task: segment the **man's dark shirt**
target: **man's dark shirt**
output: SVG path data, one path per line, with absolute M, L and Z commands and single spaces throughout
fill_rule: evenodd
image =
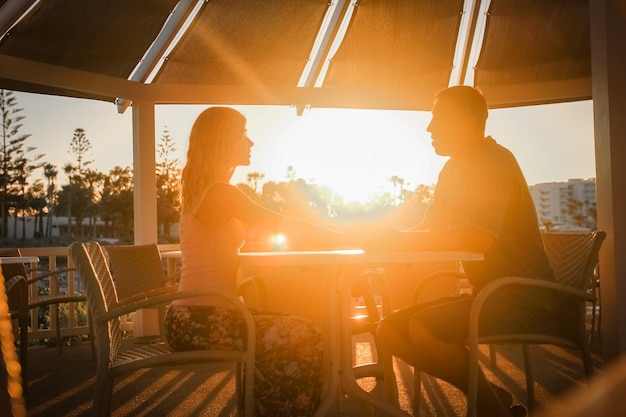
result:
M 426 214 L 421 229 L 440 230 L 460 225 L 469 225 L 489 234 L 494 237 L 494 243 L 483 262 L 467 262 L 463 264 L 465 271 L 475 288 L 479 289 L 495 279 L 506 276 L 518 276 L 549 280 L 553 280 L 551 271 L 541 238 L 535 207 L 525 179 L 515 158 L 509 150 L 496 143 L 491 137 L 487 137 L 483 146 L 470 156 L 462 158 L 451 158 L 445 165 L 440 173 L 433 201 Z

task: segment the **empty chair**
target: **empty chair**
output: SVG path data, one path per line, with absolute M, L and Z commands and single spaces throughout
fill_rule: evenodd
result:
M 57 288 L 58 286 L 58 276 L 73 271 L 73 268 L 60 268 L 53 270 L 43 267 L 29 268 L 23 263 L 10 264 L 2 265 L 3 274 L 7 280 L 15 276 L 25 276 L 28 285 L 38 286 L 41 281 L 47 278 L 51 280 L 57 280 Z M 62 353 L 62 343 L 58 309 L 58 304 L 73 302 L 85 302 L 87 297 L 83 294 L 54 294 L 39 296 L 34 300 L 28 299 L 28 308 L 33 309 L 48 305 L 52 309 L 54 305 L 56 310 L 53 315 L 51 310 L 51 320 L 56 317 L 56 322 L 54 325 L 56 335 L 58 351 Z M 2 248 L 0 251 L 0 257 L 18 257 L 22 256 L 19 248 Z
M 103 247 L 109 259 L 110 269 L 114 280 L 119 302 L 123 304 L 137 301 L 143 298 L 164 294 L 172 293 L 177 291 L 176 278 L 179 274 L 170 276 L 166 274 L 157 244 L 145 244 L 143 245 L 112 245 Z M 165 305 L 157 306 L 159 321 L 159 334 L 163 339 L 163 321 L 165 313 Z
M 96 350 L 97 370 L 94 406 L 95 415 L 108 417 L 111 413 L 111 403 L 113 386 L 115 377 L 142 368 L 146 368 L 216 361 L 232 361 L 237 363 L 237 393 L 241 396 L 238 405 L 243 408 L 246 416 L 253 416 L 253 380 L 255 353 L 255 336 L 253 320 L 247 308 L 235 297 L 227 293 L 211 291 L 178 292 L 152 296 L 120 305 L 118 301 L 117 291 L 101 247 L 97 242 L 82 243 L 76 242 L 70 246 L 70 253 L 78 269 L 79 275 L 86 288 L 88 303 L 94 325 L 94 335 Z M 238 351 L 212 350 L 205 350 L 174 352 L 164 342 L 142 345 L 124 350 L 122 346 L 122 333 L 120 329 L 120 318 L 138 309 L 149 308 L 178 299 L 198 296 L 200 295 L 213 295 L 226 299 L 241 312 L 247 326 L 247 340 L 245 350 Z
M 157 244 L 145 244 L 143 245 L 112 245 L 103 247 L 109 259 L 111 272 L 113 277 L 120 302 L 132 301 L 147 294 L 154 295 L 169 293 L 177 290 L 175 283 L 176 275 L 170 276 L 166 275 Z

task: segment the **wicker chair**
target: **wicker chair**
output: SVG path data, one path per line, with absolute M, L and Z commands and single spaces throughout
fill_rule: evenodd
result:
M 555 275 L 556 283 L 517 277 L 508 277 L 489 284 L 478 294 L 472 308 L 470 319 L 470 334 L 468 340 L 470 359 L 468 398 L 468 416 L 474 417 L 476 410 L 478 359 L 478 344 L 522 344 L 525 366 L 528 408 L 532 410 L 534 406 L 534 376 L 529 345 L 551 344 L 580 352 L 585 375 L 588 382 L 593 372 L 593 367 L 586 327 L 586 304 L 595 300 L 593 275 L 598 263 L 598 256 L 601 245 L 606 235 L 603 231 L 583 233 L 544 233 L 543 239 L 547 254 Z M 520 285 L 551 290 L 560 295 L 562 314 L 554 317 L 554 331 L 549 334 L 515 334 L 500 336 L 480 336 L 478 329 L 478 320 L 483 304 L 493 292 L 507 285 Z
M 555 276 L 556 283 L 520 277 L 506 277 L 490 284 L 481 290 L 474 301 L 470 318 L 470 335 L 467 341 L 470 353 L 470 360 L 468 398 L 468 416 L 474 416 L 476 411 L 478 359 L 478 345 L 489 344 L 491 362 L 495 367 L 495 344 L 518 344 L 522 346 L 525 367 L 527 403 L 529 410 L 535 409 L 534 383 L 534 375 L 529 345 L 551 344 L 580 352 L 585 375 L 588 381 L 593 372 L 593 366 L 586 326 L 586 303 L 595 301 L 596 270 L 598 263 L 599 251 L 606 234 L 602 231 L 584 233 L 543 233 L 542 237 L 547 255 Z M 501 287 L 514 285 L 544 288 L 556 292 L 561 300 L 563 313 L 554 318 L 554 331 L 549 334 L 515 334 L 492 336 L 481 336 L 478 331 L 478 319 L 482 306 L 491 294 Z M 431 283 L 445 275 L 466 282 L 465 276 L 459 273 L 443 272 L 434 274 L 423 281 L 416 291 L 416 297 Z M 420 370 L 415 370 L 414 410 L 419 410 L 420 394 Z M 466 287 L 462 284 L 460 288 Z
M 238 405 L 243 408 L 246 416 L 253 416 L 253 396 L 255 348 L 255 336 L 253 320 L 248 310 L 235 296 L 217 291 L 181 292 L 158 295 L 129 303 L 119 304 L 116 287 L 108 267 L 106 258 L 98 242 L 81 243 L 77 242 L 70 246 L 70 252 L 87 292 L 87 298 L 94 325 L 97 361 L 97 370 L 94 409 L 95 415 L 108 417 L 111 413 L 111 402 L 113 386 L 115 377 L 138 369 L 169 365 L 178 365 L 203 362 L 232 361 L 237 363 L 237 393 L 240 395 Z M 141 345 L 126 350 L 122 350 L 122 333 L 120 329 L 120 318 L 138 309 L 149 308 L 178 299 L 192 297 L 205 294 L 219 296 L 229 301 L 241 311 L 247 326 L 247 345 L 245 351 L 206 350 L 174 352 L 164 343 Z
M 8 264 L 2 266 L 3 276 L 8 280 L 15 276 L 21 276 L 26 277 L 28 285 L 33 285 L 37 286 L 43 280 L 47 278 L 58 281 L 58 276 L 74 270 L 73 268 L 60 268 L 53 270 L 41 267 L 33 268 L 27 268 L 25 264 L 18 263 L 16 264 Z M 57 294 L 59 295 L 38 296 L 34 301 L 28 300 L 28 310 L 46 306 L 55 306 L 56 310 L 56 314 L 51 314 L 51 318 L 56 318 L 56 323 L 55 328 L 58 352 L 62 354 L 62 344 L 60 322 L 60 317 L 58 312 L 59 304 L 68 303 L 86 302 L 86 296 L 82 294 L 66 295 L 68 294 Z M 21 251 L 17 248 L 2 248 L 0 251 L 0 257 L 17 257 L 21 256 Z
M 167 276 L 163 264 L 157 244 L 145 244 L 143 245 L 112 245 L 103 247 L 109 259 L 111 272 L 113 276 L 118 296 L 121 302 L 135 299 L 137 294 L 148 293 L 155 295 L 167 293 L 178 290 L 175 285 L 178 274 Z
M 164 294 L 172 293 L 177 291 L 176 279 L 179 275 L 178 273 L 167 277 L 157 244 L 145 244 L 143 245 L 113 245 L 103 247 L 108 256 L 110 268 L 114 281 L 119 301 L 122 304 L 131 303 L 147 297 L 151 297 Z M 163 320 L 165 313 L 165 305 L 157 306 L 159 313 L 159 329 L 161 338 L 163 338 Z

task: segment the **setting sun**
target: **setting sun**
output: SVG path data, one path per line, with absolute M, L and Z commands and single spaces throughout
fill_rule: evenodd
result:
M 434 155 L 426 129 L 429 116 L 426 112 L 397 112 L 333 109 L 313 109 L 305 111 L 302 116 L 296 116 L 294 109 L 287 109 L 294 113 L 287 122 L 275 123 L 271 118 L 265 119 L 257 117 L 249 118 L 248 129 L 251 139 L 255 142 L 251 166 L 238 170 L 239 178 L 244 178 L 248 172 L 259 172 L 265 175 L 264 180 L 285 181 L 288 166 L 292 167 L 297 177 L 321 185 L 329 187 L 342 196 L 345 202 L 364 202 L 373 195 L 393 191 L 393 185 L 389 179 L 394 176 L 404 179 L 404 189 L 411 189 L 419 184 L 433 184 L 444 160 Z

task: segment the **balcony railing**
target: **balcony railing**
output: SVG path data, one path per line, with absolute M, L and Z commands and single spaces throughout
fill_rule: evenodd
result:
M 32 248 L 20 248 L 21 253 L 26 256 L 38 256 L 40 260 L 39 265 L 33 264 L 31 268 L 39 266 L 46 267 L 53 271 L 59 268 L 73 268 L 73 262 L 68 256 L 69 252 L 68 247 L 36 247 Z M 41 309 L 46 309 L 49 307 L 42 307 L 30 310 L 30 323 L 29 340 L 55 338 L 58 310 L 53 305 L 50 309 L 50 318 L 48 328 L 40 328 L 38 314 Z M 80 294 L 81 287 L 76 273 L 71 270 L 58 276 L 60 280 L 49 279 L 49 295 L 53 296 L 62 294 L 73 295 Z M 67 326 L 61 326 L 61 333 L 62 337 L 85 335 L 89 334 L 86 322 L 79 324 L 78 312 L 79 308 L 78 303 L 67 303 L 67 315 L 68 321 Z M 29 303 L 35 302 L 42 297 L 38 290 L 39 284 L 29 286 Z M 59 289 L 59 281 L 64 285 Z M 82 310 L 87 311 L 83 303 Z
M 69 256 L 69 247 L 32 247 L 19 249 L 24 256 L 37 256 L 40 260 L 39 265 L 34 264 L 30 267 L 44 266 L 52 270 L 59 268 L 74 268 L 73 260 Z M 61 328 L 61 337 L 67 337 L 88 335 L 89 331 L 86 320 L 79 318 L 79 312 L 87 310 L 85 303 L 71 302 L 67 304 L 67 323 L 63 322 Z M 50 319 L 45 328 L 39 328 L 38 309 L 31 309 L 30 318 L 29 340 L 38 340 L 56 337 L 56 328 L 58 311 L 53 305 L 50 309 Z M 60 274 L 62 285 L 60 289 L 57 280 L 50 279 L 49 294 L 53 296 L 64 294 L 71 295 L 84 294 L 78 274 L 71 269 L 69 272 Z M 41 296 L 36 285 L 29 285 L 29 302 L 36 302 Z M 177 250 L 179 245 L 162 245 L 161 250 Z

